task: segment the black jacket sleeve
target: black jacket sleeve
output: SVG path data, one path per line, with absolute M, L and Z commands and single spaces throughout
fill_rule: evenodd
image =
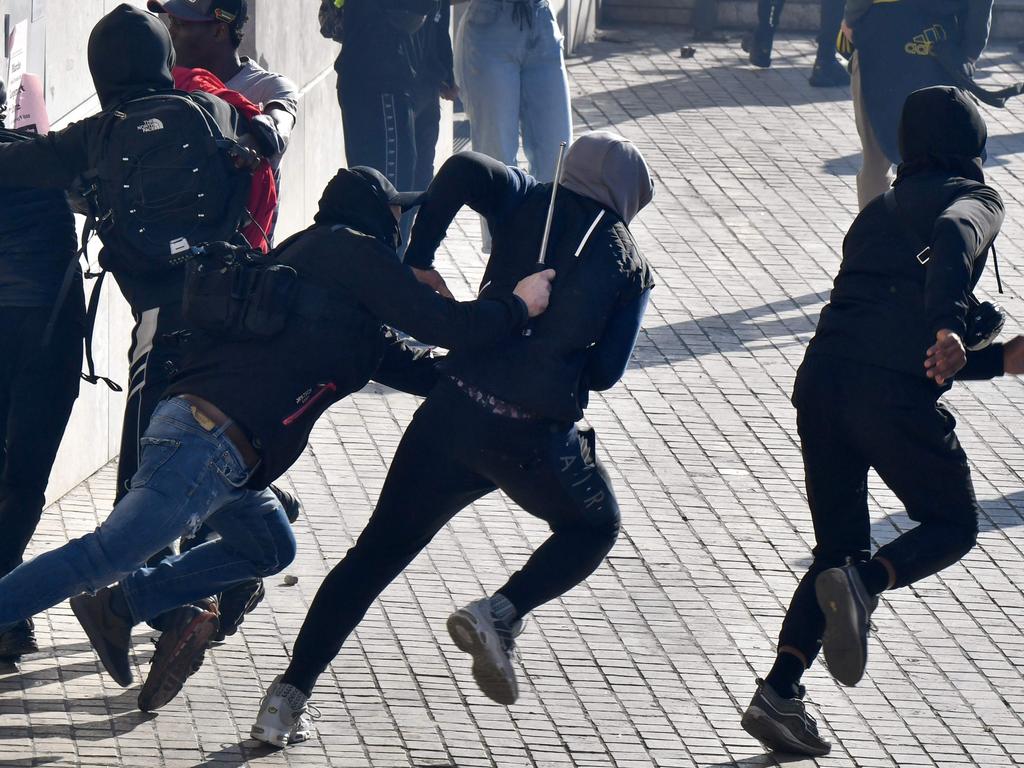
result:
M 392 252 L 376 241 L 366 237 L 367 242 L 360 247 L 352 248 L 344 261 L 340 277 L 358 301 L 385 324 L 409 334 L 425 343 L 453 350 L 485 346 L 526 325 L 528 314 L 526 304 L 513 294 L 501 297 L 459 302 L 442 297 L 425 284 L 419 282 L 408 267 L 397 260 Z
M 993 4 L 993 0 L 970 0 L 966 3 L 967 9 L 961 21 L 961 44 L 964 54 L 973 61 L 979 58 L 987 45 L 989 37 Z
M 987 380 L 1004 375 L 1004 352 L 1002 343 L 994 343 L 983 349 L 967 353 L 967 363 L 957 374 L 955 379 L 960 381 L 973 380 Z
M 61 189 L 67 189 L 76 177 L 89 169 L 88 135 L 97 118 L 90 118 L 71 124 L 60 131 L 41 136 L 31 141 L 12 143 L 0 145 L 0 187 L 27 187 Z
M 649 300 L 651 289 L 646 289 L 616 308 L 609 320 L 602 338 L 588 350 L 584 378 L 586 387 L 592 391 L 603 391 L 609 389 L 622 378 L 625 372 L 639 333 L 643 316 Z
M 428 188 L 425 202 L 419 207 L 404 262 L 419 269 L 427 269 L 432 266 L 435 253 L 455 216 L 465 204 L 492 222 L 496 221 L 516 206 L 538 182 L 520 171 L 485 155 L 473 152 L 462 152 L 453 156 L 443 164 Z
M 979 186 L 958 197 L 939 215 L 932 230 L 931 249 L 925 282 L 925 309 L 932 339 L 938 330 L 946 328 L 964 336 L 968 295 L 971 291 L 975 262 L 985 251 L 998 233 L 1004 216 L 1003 204 L 997 192 L 986 186 Z
M 442 358 L 434 357 L 431 349 L 415 349 L 405 344 L 391 329 L 386 330 L 385 351 L 377 370 L 372 378 L 376 381 L 397 390 L 416 395 L 425 396 L 433 389 L 437 382 L 439 374 L 437 364 Z

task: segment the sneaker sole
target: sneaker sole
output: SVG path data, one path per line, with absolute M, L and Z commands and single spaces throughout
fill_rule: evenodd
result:
M 825 617 L 825 629 L 822 639 L 822 648 L 827 666 L 832 676 L 843 685 L 854 686 L 862 679 L 866 665 L 866 650 L 861 639 L 861 629 L 858 625 L 858 613 L 855 596 L 845 574 L 838 572 L 825 571 L 815 580 L 815 590 L 818 604 Z
M 141 711 L 152 712 L 166 705 L 179 693 L 192 672 L 195 659 L 204 652 L 210 640 L 217 630 L 218 623 L 216 614 L 205 612 L 192 620 L 166 662 L 161 664 L 155 655 L 153 665 L 139 695 L 138 705 Z M 157 655 L 161 654 L 158 648 Z
M 116 672 L 112 665 L 112 661 L 103 650 L 105 646 L 102 642 L 102 634 L 93 623 L 93 615 L 82 609 L 82 601 L 77 598 L 72 598 L 70 604 L 73 612 L 84 630 L 104 669 L 119 686 L 128 687 L 133 683 L 134 677 L 129 668 L 126 677 Z
M 250 737 L 258 741 L 280 748 L 284 748 L 288 746 L 307 741 L 311 738 L 312 731 L 308 730 L 299 731 L 294 733 L 273 729 L 267 729 L 257 725 L 253 725 L 250 731 Z
M 497 669 L 491 658 L 491 653 L 477 628 L 477 622 L 469 615 L 462 611 L 457 611 L 448 618 L 447 627 L 450 636 L 459 649 L 471 655 L 473 659 L 472 670 L 473 677 L 481 691 L 490 699 L 506 706 L 514 704 L 518 698 L 518 688 L 514 680 L 511 681 Z
M 747 733 L 758 741 L 769 751 L 812 756 L 824 756 L 830 752 L 831 746 L 815 747 L 806 744 L 793 736 L 767 713 L 757 707 L 751 707 L 744 714 L 741 720 L 741 726 Z

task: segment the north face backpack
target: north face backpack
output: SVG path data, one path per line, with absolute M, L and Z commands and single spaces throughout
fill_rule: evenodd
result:
M 108 111 L 93 154 L 92 170 L 83 175 L 84 195 L 89 202 L 95 228 L 105 246 L 100 263 L 105 269 L 139 275 L 163 272 L 183 264 L 193 243 L 236 240 L 251 183 L 251 173 L 236 168 L 230 154 L 239 152 L 239 144 L 226 138 L 211 114 L 189 95 L 181 92 L 166 92 L 129 100 Z

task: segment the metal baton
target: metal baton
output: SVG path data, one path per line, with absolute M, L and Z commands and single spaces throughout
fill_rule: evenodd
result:
M 546 261 L 546 252 L 549 241 L 555 207 L 556 198 L 562 174 L 563 164 L 567 146 L 567 142 L 561 142 L 555 173 L 542 241 L 538 258 L 537 265 L 544 265 Z

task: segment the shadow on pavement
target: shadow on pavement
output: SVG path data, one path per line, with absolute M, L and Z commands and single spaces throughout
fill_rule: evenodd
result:
M 813 333 L 817 323 L 817 312 L 807 313 L 804 308 L 823 304 L 827 299 L 827 293 L 810 293 L 797 297 L 788 297 L 758 306 L 666 325 L 644 328 L 645 338 L 635 351 L 632 366 L 642 368 L 654 367 L 708 354 L 716 354 L 743 350 L 752 342 L 758 342 L 778 337 L 788 337 L 787 342 L 779 346 L 805 344 L 807 339 L 794 338 L 800 335 Z M 793 313 L 793 317 L 783 317 L 783 313 Z
M 818 765 L 814 759 L 796 755 L 777 754 L 772 752 L 768 752 L 761 755 L 749 758 L 745 758 L 735 761 L 715 763 L 701 766 L 701 768 L 771 768 L 775 766 L 787 765 L 793 768 L 800 768 L 804 765 L 808 768 L 814 768 Z
M 37 766 L 49 765 L 63 762 L 63 757 L 58 755 L 41 755 L 33 757 L 9 759 L 5 759 L 3 763 L 5 768 L 30 768 Z

